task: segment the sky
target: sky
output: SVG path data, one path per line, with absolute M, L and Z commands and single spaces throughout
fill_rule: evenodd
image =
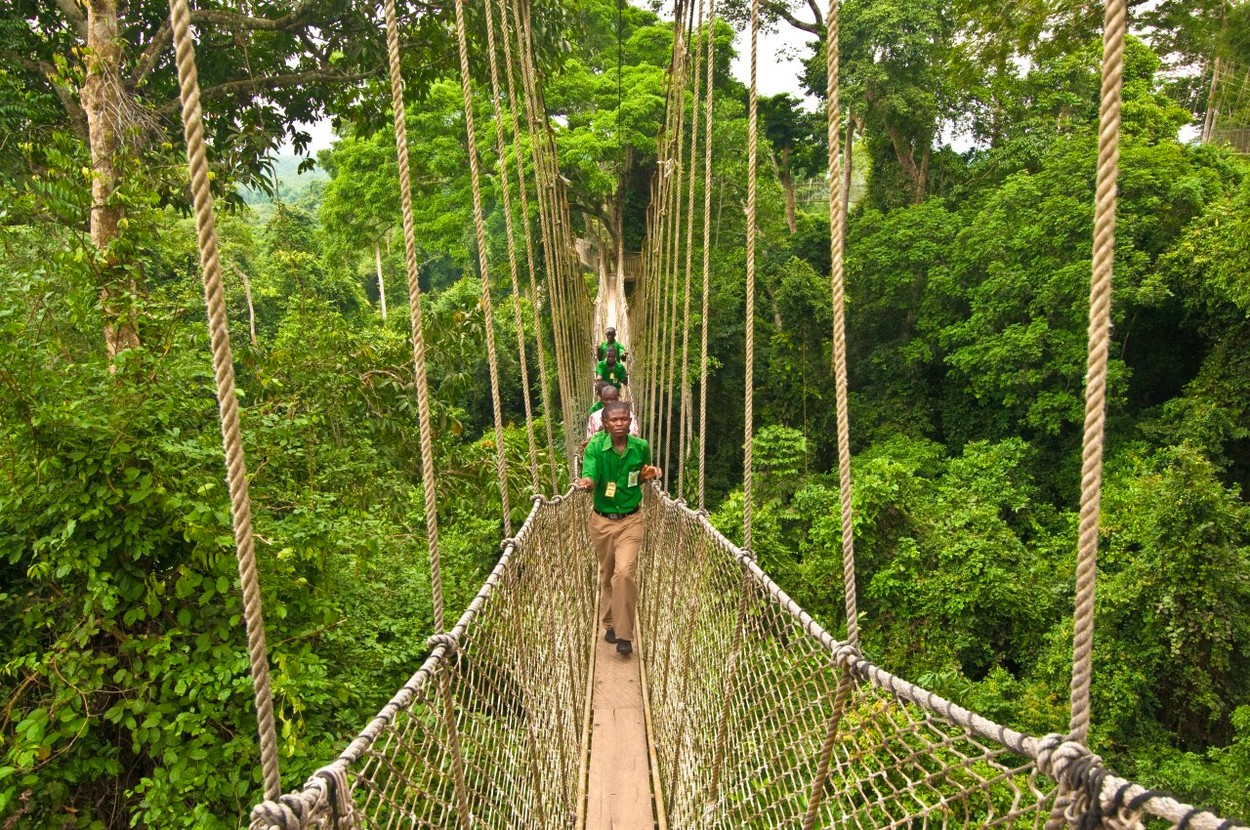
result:
M 810 110 L 816 107 L 816 101 L 806 96 L 800 82 L 803 66 L 797 56 L 807 56 L 810 52 L 806 45 L 814 36 L 782 23 L 775 32 L 760 31 L 757 42 L 757 92 L 761 97 L 785 93 L 789 93 L 806 102 Z M 749 85 L 750 73 L 750 30 L 738 33 L 735 45 L 738 53 L 731 67 L 733 74 L 745 85 Z

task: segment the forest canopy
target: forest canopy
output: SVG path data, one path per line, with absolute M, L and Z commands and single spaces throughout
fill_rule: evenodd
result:
M 0 619 L 0 828 L 236 828 L 261 794 L 248 665 L 166 5 L 154 0 L 16 0 L 0 9 Z M 1002 723 L 1039 735 L 1067 727 L 1101 40 L 1101 9 L 1087 4 L 848 0 L 841 7 L 842 106 L 848 193 L 846 280 L 855 536 L 864 653 L 884 667 Z M 205 1 L 194 13 L 285 786 L 294 786 L 339 750 L 424 658 L 433 624 L 396 158 L 380 5 L 372 0 Z M 1228 815 L 1250 818 L 1250 167 L 1250 4 L 1228 0 L 1163 0 L 1132 6 L 1125 74 L 1090 747 L 1122 773 Z M 760 100 L 753 546 L 763 568 L 826 627 L 844 632 L 831 332 L 824 10 L 814 3 L 763 2 L 767 24 L 804 33 L 808 103 L 782 94 Z M 447 609 L 457 615 L 493 564 L 503 532 L 468 158 L 451 4 L 400 3 L 409 137 Z M 596 0 L 547 0 L 532 5 L 544 107 L 577 236 L 611 253 L 642 250 L 671 68 L 674 23 L 641 6 Z M 732 539 L 741 535 L 748 90 L 729 71 L 745 5 L 732 1 L 715 24 L 713 156 L 710 259 L 709 355 L 707 477 L 713 522 Z M 502 263 L 507 246 L 483 25 L 470 13 L 473 89 L 489 258 Z M 528 502 L 524 391 L 541 400 L 533 353 L 525 379 L 515 350 L 498 351 L 513 524 Z M 514 307 L 556 371 L 551 304 L 512 294 L 506 268 L 491 268 L 496 340 L 510 342 Z M 694 464 L 663 457 L 671 492 L 691 494 Z M 332 123 L 334 145 L 308 158 L 309 123 Z

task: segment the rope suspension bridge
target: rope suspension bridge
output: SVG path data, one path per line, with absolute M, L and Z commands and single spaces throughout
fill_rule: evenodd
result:
M 705 507 L 708 292 L 715 0 L 677 0 L 667 113 L 647 217 L 647 241 L 631 307 L 626 308 L 621 260 L 600 269 L 601 290 L 592 305 L 579 265 L 535 64 L 530 7 L 510 0 L 482 0 L 474 12 L 485 26 L 497 166 L 512 292 L 549 309 L 554 339 L 555 390 L 542 337 L 534 342 L 541 401 L 529 399 L 529 345 L 518 306 L 514 320 L 525 407 L 532 508 L 515 535 L 510 520 L 480 169 L 463 0 L 455 0 L 456 31 L 491 382 L 504 532 L 501 557 L 468 608 L 450 628 L 445 625 L 438 543 L 437 505 L 395 3 L 385 0 L 385 18 L 401 195 L 436 635 L 427 659 L 345 750 L 298 788 L 282 793 L 247 488 L 187 0 L 170 0 L 187 143 L 259 726 L 264 798 L 250 813 L 252 830 L 446 827 L 559 828 L 587 826 L 587 751 L 612 752 L 591 731 L 597 589 L 587 530 L 590 497 L 575 490 L 562 494 L 551 416 L 542 447 L 534 422 L 558 393 L 566 457 L 571 465 L 589 393 L 591 338 L 613 322 L 631 338 L 636 410 L 677 494 L 695 493 L 695 508 L 652 485 L 645 488 L 645 540 L 639 561 L 638 652 L 648 742 L 649 812 L 640 828 L 868 827 L 1227 828 L 1240 825 L 1119 777 L 1086 747 L 1110 289 L 1112 275 L 1120 79 L 1125 28 L 1125 0 L 1107 0 L 1095 230 L 1071 718 L 1067 732 L 1034 736 L 991 722 L 877 666 L 860 654 L 856 605 L 843 300 L 843 249 L 837 48 L 827 49 L 833 333 L 847 630 L 841 638 L 818 623 L 758 566 L 751 550 L 751 471 L 757 128 L 755 72 L 759 0 L 752 2 L 746 263 L 746 354 L 743 546 L 735 545 L 710 523 Z M 838 44 L 838 3 L 829 3 L 828 43 Z M 695 231 L 696 195 L 703 192 L 703 236 Z M 698 343 L 691 336 L 691 305 L 700 303 Z

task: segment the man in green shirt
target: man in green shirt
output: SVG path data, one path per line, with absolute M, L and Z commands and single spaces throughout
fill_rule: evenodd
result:
M 628 376 L 623 364 L 617 360 L 616 349 L 608 348 L 604 359 L 599 362 L 596 368 L 596 378 L 603 383 L 613 385 L 619 392 L 621 387 L 628 384 Z
M 626 351 L 621 343 L 616 340 L 616 331 L 614 327 L 610 327 L 605 330 L 606 340 L 597 347 L 596 354 L 596 360 L 603 361 L 606 357 L 607 349 L 616 349 L 618 360 L 623 363 L 627 360 Z
M 603 411 L 604 431 L 595 434 L 585 446 L 582 463 L 583 477 L 576 483 L 579 488 L 593 492 L 594 505 L 589 524 L 589 532 L 598 562 L 599 602 L 601 620 L 606 630 L 605 641 L 616 644 L 618 653 L 629 655 L 632 651 L 633 627 L 637 594 L 635 575 L 637 554 L 644 537 L 644 526 L 640 509 L 643 496 L 642 483 L 660 476 L 660 469 L 652 465 L 649 445 L 640 438 L 630 435 L 631 409 L 626 402 L 614 401 L 605 404 Z

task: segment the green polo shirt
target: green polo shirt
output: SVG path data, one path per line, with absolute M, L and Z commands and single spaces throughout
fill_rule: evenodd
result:
M 624 361 L 626 357 L 626 351 L 622 344 L 619 340 L 611 342 L 605 341 L 598 346 L 597 355 L 599 360 L 605 360 L 607 355 L 607 348 L 616 348 L 618 361 Z
M 599 379 L 617 388 L 628 383 L 628 376 L 623 364 L 618 361 L 614 367 L 609 371 L 606 360 L 601 360 L 596 367 L 596 374 Z
M 593 404 L 589 411 L 589 414 L 593 414 L 598 411 L 602 409 L 604 405 L 602 400 L 597 400 L 594 405 Z
M 612 438 L 605 430 L 598 433 L 590 439 L 584 452 L 582 474 L 594 481 L 594 508 L 603 513 L 627 513 L 639 506 L 643 498 L 641 473 L 644 466 L 651 463 L 650 449 L 646 441 L 631 435 L 627 437 L 627 443 L 623 453 L 618 453 L 612 445 Z M 609 482 L 616 482 L 615 495 L 610 498 L 605 495 Z

